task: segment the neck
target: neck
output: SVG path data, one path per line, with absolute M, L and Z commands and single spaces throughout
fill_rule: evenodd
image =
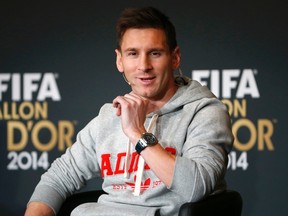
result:
M 173 88 L 169 88 L 166 93 L 165 93 L 163 97 L 159 98 L 155 98 L 155 99 L 148 98 L 149 102 L 148 111 L 147 109 L 147 114 L 159 110 L 173 97 L 176 92 L 178 88 L 179 87 L 175 85 L 175 87 Z

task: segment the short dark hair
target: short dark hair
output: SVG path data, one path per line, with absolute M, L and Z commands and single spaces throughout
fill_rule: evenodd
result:
M 172 52 L 177 46 L 176 33 L 175 28 L 168 16 L 163 13 L 157 9 L 153 7 L 143 7 L 141 8 L 128 8 L 124 9 L 122 13 L 117 22 L 116 27 L 117 47 L 120 51 L 123 36 L 126 31 L 131 28 L 142 29 L 147 28 L 151 28 L 160 29 L 164 31 L 169 49 Z

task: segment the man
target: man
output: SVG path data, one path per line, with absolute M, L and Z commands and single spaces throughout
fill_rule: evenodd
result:
M 173 74 L 180 67 L 180 50 L 177 46 L 175 28 L 166 15 L 152 7 L 125 9 L 118 21 L 117 26 L 118 46 L 116 50 L 116 64 L 119 71 L 130 86 L 132 91 L 123 96 L 119 96 L 114 99 L 112 104 L 105 104 L 101 109 L 97 117 L 90 122 L 77 136 L 77 140 L 66 152 L 62 157 L 56 160 L 48 171 L 42 177 L 31 198 L 26 211 L 26 215 L 51 215 L 56 214 L 65 198 L 84 186 L 86 181 L 101 175 L 103 179 L 103 189 L 107 194 L 101 196 L 97 203 L 88 203 L 80 205 L 73 211 L 71 215 L 154 215 L 157 211 L 162 215 L 177 215 L 181 205 L 186 202 L 195 202 L 213 193 L 225 189 L 224 177 L 227 165 L 227 155 L 232 147 L 233 139 L 229 116 L 224 105 L 205 87 L 181 74 L 175 78 Z

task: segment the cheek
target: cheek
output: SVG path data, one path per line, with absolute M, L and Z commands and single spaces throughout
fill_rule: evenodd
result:
M 123 62 L 123 67 L 122 67 L 124 72 L 128 75 L 128 74 L 132 74 L 136 71 L 137 65 L 132 62 L 125 62 L 124 64 Z

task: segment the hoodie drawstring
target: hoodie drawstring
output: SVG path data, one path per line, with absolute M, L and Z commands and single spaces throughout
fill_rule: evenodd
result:
M 139 196 L 141 191 L 141 182 L 143 174 L 145 162 L 141 155 L 139 155 L 139 158 L 137 166 L 138 166 L 136 177 L 136 179 L 134 193 L 132 193 L 136 196 Z M 130 162 L 130 157 L 131 147 L 132 145 L 130 141 L 129 141 L 127 145 L 126 152 L 125 164 L 124 171 L 124 177 L 127 178 L 128 178 L 129 175 L 128 170 Z M 147 131 L 147 132 L 151 133 L 153 128 L 155 127 L 158 116 L 157 114 L 154 114 L 151 119 L 148 126 Z

